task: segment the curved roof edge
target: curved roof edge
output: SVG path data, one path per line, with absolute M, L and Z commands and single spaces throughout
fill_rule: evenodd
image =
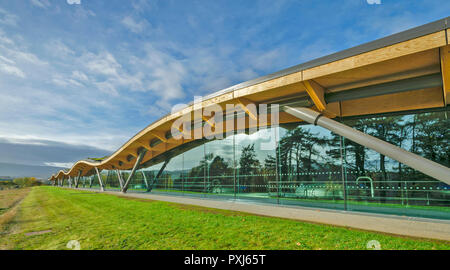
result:
M 264 76 L 251 80 L 243 82 L 203 97 L 203 100 L 210 99 L 244 88 L 255 85 L 312 68 L 354 56 L 386 47 L 438 32 L 449 29 L 450 15 L 449 17 L 439 20 L 417 27 L 366 43 L 341 51 L 322 57 Z M 101 161 L 87 160 L 79 160 L 69 169 L 65 171 L 62 170 L 54 174 L 50 179 L 53 179 L 62 173 L 64 175 L 69 175 L 76 166 L 83 166 L 94 167 L 103 165 L 116 158 L 119 153 L 129 146 L 130 142 L 135 141 L 162 121 L 169 116 L 177 115 L 183 112 L 184 108 L 174 113 L 168 113 L 145 128 L 136 134 L 108 157 Z M 195 104 L 192 101 L 189 105 Z M 448 38 L 446 35 L 447 43 L 448 45 Z

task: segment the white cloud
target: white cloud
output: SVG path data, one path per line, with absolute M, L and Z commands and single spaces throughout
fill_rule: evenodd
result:
M 10 38 L 6 36 L 4 32 L 0 28 L 0 72 L 4 74 L 11 75 L 14 77 L 22 78 L 29 78 L 35 76 L 41 72 L 45 72 L 46 69 L 41 68 L 49 64 L 42 60 L 36 55 L 28 51 L 26 47 L 23 43 L 20 36 L 15 35 Z M 2 77 L 7 80 L 8 77 Z M 17 45 L 21 43 L 21 46 Z M 27 81 L 22 81 L 25 83 Z M 14 38 L 15 40 L 11 39 Z
M 65 78 L 59 74 L 57 74 L 52 80 L 53 83 L 59 86 L 68 87 L 70 86 L 75 87 L 84 87 L 84 85 L 77 81 L 71 78 Z
M 251 55 L 251 57 L 247 57 L 248 59 L 249 64 L 250 64 L 255 68 L 261 70 L 265 69 L 270 66 L 274 64 L 277 60 L 281 58 L 281 53 L 279 49 L 274 49 L 272 50 L 263 52 L 259 51 L 256 53 Z M 249 56 L 249 54 L 246 54 L 246 56 Z
M 31 91 L 19 86 L 16 91 L 3 92 L 0 101 L 0 137 L 7 135 L 11 143 L 28 144 L 34 140 L 49 140 L 74 145 L 86 145 L 111 151 L 115 150 L 131 136 L 138 131 L 132 128 L 124 129 L 111 123 L 111 119 L 116 119 L 112 112 L 119 109 L 115 107 L 110 108 L 101 105 L 97 95 L 88 95 L 80 91 L 60 93 L 56 91 L 40 90 L 34 87 Z M 91 109 L 111 112 L 111 118 L 106 119 L 98 119 L 93 116 Z
M 21 78 L 25 78 L 26 77 L 24 72 L 21 69 L 17 67 L 15 61 L 1 55 L 0 56 L 0 71 L 9 75 L 13 75 Z
M 127 16 L 122 19 L 121 23 L 126 26 L 129 30 L 135 33 L 140 33 L 144 31 L 149 24 L 145 19 L 138 21 L 129 16 Z
M 25 78 L 26 77 L 24 72 L 22 70 L 15 66 L 9 65 L 5 63 L 0 62 L 0 71 L 7 74 L 16 76 L 21 78 Z
M 24 61 L 30 63 L 38 65 L 47 65 L 48 63 L 39 59 L 36 55 L 28 52 L 21 51 L 16 49 L 11 51 L 13 55 L 16 59 Z
M 81 0 L 67 0 L 67 2 L 69 5 L 78 4 L 78 5 L 81 4 Z
M 34 140 L 22 137 L 8 137 L 0 136 L 0 142 L 6 142 L 11 144 L 15 144 L 34 145 L 44 145 L 42 146 L 48 145 L 42 141 Z
M 15 43 L 12 40 L 2 35 L 1 31 L 0 34 L 0 43 L 2 43 L 6 45 L 12 45 Z
M 83 58 L 87 60 L 86 65 L 87 68 L 91 71 L 98 74 L 107 75 L 117 75 L 118 71 L 121 67 L 121 66 L 116 60 L 114 56 L 108 52 L 103 52 L 97 55 L 92 53 L 85 54 Z
M 183 98 L 185 94 L 182 87 L 182 84 L 188 74 L 184 63 L 171 55 L 155 48 L 155 47 L 148 43 L 145 47 L 146 56 L 141 59 L 135 57 L 131 60 L 142 70 L 145 70 L 146 80 L 145 87 L 158 95 L 162 100 L 167 101 L 169 100 Z
M 92 11 L 93 10 L 85 9 L 80 6 L 80 8 L 77 8 L 75 11 L 75 17 L 79 20 L 87 19 L 90 16 L 95 17 L 96 15 L 97 14 Z
M 123 89 L 135 91 L 145 91 L 143 81 L 144 77 L 142 72 L 139 71 L 134 74 L 131 74 L 125 70 L 124 70 L 122 66 L 110 52 L 104 51 L 97 54 L 91 53 L 87 53 L 82 56 L 81 65 L 84 66 L 89 74 L 95 75 L 90 80 L 100 91 L 116 96 L 119 94 L 119 90 Z M 72 75 L 82 80 L 88 80 L 88 77 L 84 73 L 74 72 Z
M 77 80 L 85 82 L 89 81 L 89 80 L 88 76 L 84 73 L 80 71 L 76 70 L 78 71 L 73 71 L 72 74 L 72 78 L 76 79 Z
M 47 0 L 31 0 L 31 2 L 34 6 L 42 8 L 46 8 L 50 6 L 50 2 Z
M 59 167 L 66 168 L 70 168 L 72 167 L 74 163 L 72 162 L 67 163 L 55 162 L 45 162 L 44 164 L 47 166 Z
M 7 58 L 0 55 L 0 60 L 9 64 L 14 64 L 16 63 L 12 60 Z
M 104 82 L 96 82 L 94 83 L 97 87 L 99 90 L 103 92 L 114 96 L 118 96 L 119 94 L 117 89 L 114 85 L 113 83 L 106 81 L 102 81 Z
M 61 58 L 65 58 L 68 56 L 74 55 L 75 53 L 74 51 L 61 41 L 59 40 L 53 40 L 51 41 L 45 45 L 45 47 L 50 54 L 57 56 Z
M 6 11 L 0 8 L 0 24 L 2 24 L 12 26 L 17 26 L 18 18 L 19 17 Z

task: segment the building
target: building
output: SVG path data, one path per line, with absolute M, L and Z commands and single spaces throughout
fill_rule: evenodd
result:
M 110 156 L 100 160 L 80 160 L 69 170 L 56 172 L 50 179 L 54 184 L 138 192 L 153 192 L 217 198 L 256 200 L 272 203 L 445 219 L 450 219 L 450 157 L 449 134 L 450 72 L 449 17 L 438 21 L 380 39 L 227 88 L 188 105 L 178 112 L 164 116 L 141 131 Z

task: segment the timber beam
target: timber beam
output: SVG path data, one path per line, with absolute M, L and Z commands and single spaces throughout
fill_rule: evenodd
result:
M 160 169 L 158 173 L 154 178 L 150 186 L 147 190 L 147 192 L 151 192 L 159 177 L 160 177 L 168 163 L 170 162 L 170 158 L 166 160 L 163 165 Z
M 212 120 L 210 119 L 214 119 L 214 115 L 209 118 L 206 117 L 202 115 L 202 119 L 208 124 L 212 127 L 214 128 L 215 127 L 215 123 L 210 121 Z
M 160 131 L 153 130 L 153 131 L 148 132 L 163 142 L 167 142 L 167 139 L 164 132 Z
M 258 119 L 257 115 L 257 111 L 256 104 L 250 100 L 245 98 L 244 98 L 240 97 L 242 98 L 237 98 L 237 102 L 245 113 L 251 118 L 254 120 L 256 120 Z M 249 107 L 249 106 L 254 105 L 256 111 L 252 111 Z
M 126 193 L 130 182 L 139 166 L 142 160 L 146 153 L 146 150 L 141 150 L 133 167 L 131 172 L 123 186 L 121 191 L 123 192 L 121 193 Z
M 327 106 L 325 100 L 324 96 L 325 90 L 324 88 L 313 80 L 302 81 L 307 93 L 313 102 L 317 109 L 321 112 L 325 110 Z

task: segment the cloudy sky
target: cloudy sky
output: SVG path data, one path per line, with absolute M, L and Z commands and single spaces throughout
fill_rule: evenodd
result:
M 450 1 L 416 0 L 395 1 L 381 0 L 381 4 L 370 4 L 365 0 L 331 1 L 308 0 L 298 1 L 265 0 L 261 1 L 154 0 L 1 0 L 0 8 L 0 162 L 19 163 L 38 165 L 73 162 L 81 158 L 100 156 L 110 153 L 119 147 L 140 130 L 171 110 L 173 105 L 190 102 L 194 96 L 205 95 L 238 83 L 403 30 L 439 19 L 450 15 Z

